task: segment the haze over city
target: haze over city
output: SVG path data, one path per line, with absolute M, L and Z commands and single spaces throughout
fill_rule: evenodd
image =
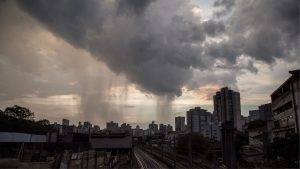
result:
M 37 119 L 45 118 L 53 122 L 66 118 L 73 123 L 80 121 L 89 121 L 104 127 L 107 121 L 116 121 L 122 123 L 138 124 L 144 128 L 152 121 L 174 124 L 174 116 L 185 115 L 188 109 L 199 106 L 213 112 L 213 95 L 221 88 L 226 86 L 240 92 L 242 115 L 248 115 L 248 111 L 255 108 L 262 103 L 270 102 L 270 94 L 288 78 L 290 70 L 299 69 L 299 2 L 295 0 L 140 0 L 136 0 L 66 0 L 36 1 L 8 0 L 0 2 L 0 109 L 4 110 L 8 106 L 21 105 L 33 111 Z

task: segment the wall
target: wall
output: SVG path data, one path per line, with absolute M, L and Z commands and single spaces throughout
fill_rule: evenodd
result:
M 0 132 L 0 142 L 35 142 L 39 143 L 46 142 L 46 135 L 39 135 L 23 133 L 7 132 Z

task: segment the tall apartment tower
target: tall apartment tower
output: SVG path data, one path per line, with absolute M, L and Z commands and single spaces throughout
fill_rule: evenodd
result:
M 190 131 L 194 133 L 202 133 L 203 129 L 204 131 L 204 126 L 208 124 L 211 120 L 212 116 L 211 113 L 207 112 L 208 111 L 200 108 L 201 107 L 196 107 L 193 109 L 189 109 L 191 110 L 187 111 L 187 126 Z
M 236 130 L 242 130 L 241 121 L 241 113 L 240 96 L 239 92 L 236 92 L 226 87 L 220 89 L 220 91 L 216 92 L 216 95 L 213 97 L 214 101 L 214 117 L 218 122 L 222 123 L 222 134 L 223 156 L 223 164 L 225 164 L 228 168 L 235 169 L 237 168 L 236 151 L 235 145 L 236 143 Z
M 240 93 L 232 90 L 227 87 L 224 87 L 213 96 L 214 104 L 214 117 L 217 121 L 222 123 L 230 121 L 232 121 L 235 129 L 242 131 L 241 120 L 241 110 L 240 97 Z
M 181 116 L 177 116 L 179 117 L 175 117 L 175 131 L 184 131 L 185 129 L 185 117 Z
M 62 125 L 65 126 L 69 126 L 69 120 L 67 119 L 62 119 Z
M 153 120 L 151 124 L 149 124 L 149 130 L 155 132 L 159 131 L 158 130 L 158 124 L 155 124 L 155 122 Z

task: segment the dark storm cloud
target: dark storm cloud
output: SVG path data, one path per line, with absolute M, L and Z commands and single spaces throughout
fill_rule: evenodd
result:
M 233 24 L 233 29 L 236 30 L 238 29 L 244 32 L 249 31 L 251 32 L 248 37 L 247 41 L 245 41 L 245 53 L 256 58 L 258 60 L 260 60 L 271 63 L 275 58 L 291 59 L 295 59 L 298 57 L 299 37 L 299 1 L 295 0 L 282 0 L 276 1 L 266 0 L 259 3 L 256 0 L 253 4 L 254 11 L 249 11 L 249 8 L 245 8 L 239 12 L 241 15 L 242 11 L 247 16 L 242 16 L 244 26 L 237 23 Z M 258 14 L 264 14 L 260 16 Z
M 299 34 L 299 1 L 295 0 L 262 0 L 264 1 L 256 0 L 251 0 L 247 1 L 237 1 L 232 14 L 226 21 L 226 25 L 227 39 L 220 42 L 206 45 L 206 53 L 207 55 L 220 57 L 226 59 L 229 63 L 234 64 L 236 63 L 236 59 L 241 55 L 246 55 L 258 60 L 268 63 L 273 63 L 277 57 L 278 58 L 290 61 L 296 60 L 298 56 Z M 234 4 L 229 1 L 218 1 L 218 4 L 230 3 L 227 5 Z
M 190 7 L 186 2 L 176 1 L 171 1 L 180 5 L 184 5 L 186 11 L 180 15 L 173 13 L 167 14 L 174 11 L 158 11 L 162 13 L 152 13 L 162 5 L 167 6 L 170 1 L 160 1 L 159 4 L 148 10 L 149 6 L 159 1 L 95 1 L 91 0 L 85 1 L 62 0 L 40 1 L 30 0 L 32 1 L 19 1 L 22 8 L 42 23 L 50 30 L 59 37 L 64 39 L 74 46 L 86 49 L 91 52 L 94 56 L 104 61 L 114 72 L 125 74 L 130 81 L 139 85 L 139 87 L 157 95 L 181 95 L 181 88 L 191 77 L 191 71 L 190 67 L 206 67 L 199 55 L 200 51 L 198 47 L 194 47 L 191 43 L 197 43 L 205 40 L 205 32 L 203 26 L 195 21 L 200 19 L 193 16 Z M 165 12 L 169 20 L 161 22 L 159 17 Z M 127 15 L 126 10 L 133 10 L 135 14 Z M 215 34 L 215 30 L 208 30 L 209 34 Z M 175 6 L 175 11 L 179 12 L 179 6 Z
M 204 23 L 204 29 L 207 34 L 211 36 L 216 36 L 222 34 L 220 33 L 224 33 L 225 27 L 223 23 L 222 22 L 218 22 L 213 20 L 211 20 Z
M 217 0 L 214 2 L 214 6 L 218 8 L 219 10 L 214 14 L 217 15 L 219 17 L 223 15 L 228 14 L 233 8 L 235 4 L 235 1 L 237 0 Z
M 80 0 L 73 0 L 69 1 L 63 0 L 47 0 L 43 1 L 35 0 L 27 0 L 25 1 L 18 1 L 21 6 L 35 18 L 39 21 L 46 25 L 49 30 L 52 31 L 59 36 L 62 37 L 73 45 L 77 47 L 85 48 L 85 47 L 88 42 L 87 37 L 90 29 L 101 31 L 102 27 L 102 23 L 105 19 L 105 15 L 107 11 L 101 9 L 101 3 L 96 0 L 89 0 L 88 2 Z
M 120 13 L 125 12 L 132 11 L 138 14 L 139 14 L 144 11 L 147 6 L 152 2 L 155 0 L 122 0 L 118 2 L 118 10 Z
M 235 1 L 236 0 L 217 0 L 214 2 L 214 6 L 217 7 L 223 7 L 227 9 L 228 10 L 232 9 L 233 5 L 234 7 Z
M 242 54 L 267 63 L 272 63 L 276 57 L 293 60 L 297 54 L 297 39 L 299 39 L 299 5 L 297 0 L 258 0 L 250 1 L 217 0 L 214 6 L 223 8 L 219 16 L 226 14 L 233 9 L 232 14 L 227 18 L 220 21 L 212 20 L 201 22 L 201 18 L 192 14 L 192 6 L 188 1 L 174 0 L 159 0 L 155 1 L 149 0 L 144 1 L 138 0 L 115 1 L 79 0 L 33 0 L 23 1 L 19 0 L 19 4 L 24 10 L 43 24 L 46 28 L 76 47 L 85 49 L 97 58 L 105 62 L 110 69 L 117 73 L 124 74 L 132 82 L 136 84 L 143 90 L 159 95 L 181 96 L 181 86 L 186 85 L 193 77 L 193 69 L 204 70 L 211 70 L 217 60 L 224 59 L 226 65 L 221 66 L 225 69 L 232 67 L 238 69 L 248 69 L 255 71 L 252 62 L 242 65 L 238 65 L 238 59 Z M 207 37 L 215 38 L 219 41 L 208 42 Z

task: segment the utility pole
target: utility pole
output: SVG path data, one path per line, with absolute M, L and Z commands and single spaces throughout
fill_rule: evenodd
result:
M 150 146 L 151 154 L 152 156 L 152 137 L 150 140 L 150 145 L 151 147 Z
M 25 144 L 23 141 L 19 150 L 18 157 L 18 158 L 21 162 L 23 159 L 24 146 Z
M 97 169 L 97 151 L 95 151 L 95 162 L 94 160 L 95 164 L 95 169 Z
M 193 164 L 192 155 L 192 135 L 191 128 L 189 133 L 188 140 L 188 144 L 189 158 L 189 163 L 190 167 L 188 168 L 192 168 L 192 162 Z
M 193 162 L 192 157 L 192 133 L 193 125 L 193 121 L 192 117 L 194 116 L 190 115 L 191 116 L 190 119 L 191 121 L 190 122 L 191 126 L 190 124 L 188 131 L 189 129 L 188 140 L 188 147 L 189 161 L 189 166 L 190 164 L 189 168 L 190 168 L 194 167 L 192 165 Z
M 173 161 L 173 168 L 176 169 L 176 139 L 174 135 L 173 140 L 173 156 L 174 154 Z
M 84 152 L 80 153 L 81 155 L 81 169 L 83 169 L 84 165 Z
M 164 153 L 163 144 L 161 144 L 161 148 L 162 152 L 161 155 L 162 153 L 162 160 L 164 157 Z
M 87 152 L 87 163 L 86 168 L 88 169 L 89 167 L 89 149 Z

